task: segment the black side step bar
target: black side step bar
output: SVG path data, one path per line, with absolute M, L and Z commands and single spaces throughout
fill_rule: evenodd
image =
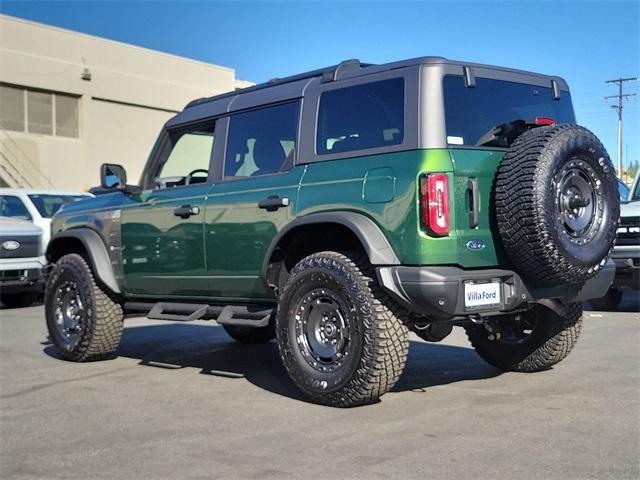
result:
M 161 302 L 157 302 L 147 314 L 148 319 L 180 321 L 186 322 L 201 319 L 206 313 L 209 305 L 189 304 L 176 304 Z
M 243 326 L 263 327 L 268 325 L 274 307 L 266 306 L 255 306 L 251 307 L 234 305 L 221 306 L 215 305 L 162 302 L 153 303 L 133 302 L 125 302 L 125 311 L 129 314 L 134 312 L 145 313 L 148 319 L 188 322 L 201 319 L 206 320 L 214 320 L 221 324 Z

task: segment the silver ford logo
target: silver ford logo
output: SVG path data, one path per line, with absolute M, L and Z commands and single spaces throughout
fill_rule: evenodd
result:
M 484 242 L 480 240 L 474 239 L 475 240 L 471 240 L 466 243 L 466 248 L 470 250 L 476 251 L 481 250 L 485 248 L 485 244 Z
M 20 244 L 18 241 L 10 240 L 2 243 L 2 248 L 6 250 L 11 251 L 17 250 L 20 246 Z

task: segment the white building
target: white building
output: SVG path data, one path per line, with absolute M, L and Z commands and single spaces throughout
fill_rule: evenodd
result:
M 106 162 L 125 164 L 130 180 L 136 182 L 162 124 L 192 99 L 216 94 L 251 85 L 247 82 L 236 80 L 234 69 L 201 62 L 7 16 L 0 15 L 0 186 L 85 190 L 99 183 L 99 165 Z

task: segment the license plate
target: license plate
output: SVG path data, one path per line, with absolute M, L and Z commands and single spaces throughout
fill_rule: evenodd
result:
M 501 283 L 495 282 L 489 283 L 465 283 L 464 285 L 465 307 L 476 307 L 500 304 L 501 300 Z

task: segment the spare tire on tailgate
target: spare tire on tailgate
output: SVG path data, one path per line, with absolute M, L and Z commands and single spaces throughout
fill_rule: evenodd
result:
M 531 129 L 519 136 L 510 147 L 498 168 L 495 183 L 495 212 L 498 229 L 506 253 L 517 271 L 526 279 L 539 284 L 582 283 L 595 275 L 604 266 L 614 242 L 619 215 L 619 202 L 615 173 L 607 152 L 597 137 L 585 128 L 575 125 L 555 125 Z

